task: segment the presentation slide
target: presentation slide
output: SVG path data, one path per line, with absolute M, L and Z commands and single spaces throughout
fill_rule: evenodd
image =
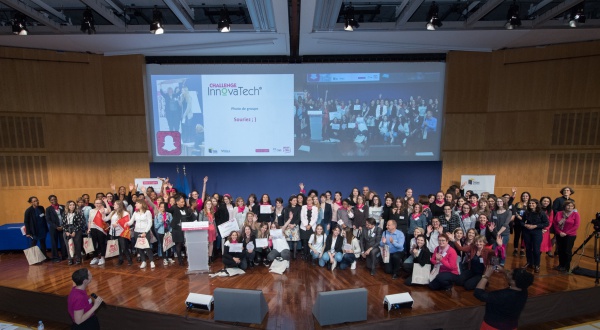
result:
M 396 63 L 227 65 L 148 65 L 149 105 L 147 111 L 153 136 L 152 150 L 153 160 L 157 162 L 280 162 L 405 161 L 439 160 L 443 108 L 444 76 L 445 63 L 437 62 Z

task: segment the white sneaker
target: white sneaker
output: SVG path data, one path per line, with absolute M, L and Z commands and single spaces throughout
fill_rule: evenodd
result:
M 168 263 L 167 259 L 163 259 L 163 265 L 166 266 L 168 265 Z
M 169 258 L 167 259 L 170 264 L 174 264 L 175 262 L 175 260 L 171 258 Z
M 103 257 L 99 260 L 98 265 L 101 266 L 105 264 L 105 260 Z
M 99 261 L 99 259 L 97 258 L 93 258 L 93 259 L 90 263 L 90 265 L 97 265 Z
M 336 270 L 337 262 L 335 259 L 332 264 L 332 272 L 335 268 Z
M 356 269 L 356 261 L 354 261 L 351 265 L 350 269 L 352 270 Z
M 155 263 L 154 262 L 150 262 L 150 268 L 153 269 L 155 268 Z
M 142 269 L 146 267 L 146 262 L 145 261 L 141 263 L 140 268 Z

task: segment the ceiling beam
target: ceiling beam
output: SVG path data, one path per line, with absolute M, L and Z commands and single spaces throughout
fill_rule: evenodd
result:
M 112 24 L 121 28 L 125 28 L 125 22 L 117 16 L 109 9 L 103 5 L 97 0 L 79 0 L 88 6 L 107 20 Z
M 475 12 L 469 16 L 465 22 L 465 26 L 468 27 L 472 26 L 472 25 L 478 21 L 495 8 L 505 0 L 489 0 L 483 5 Z
M 16 0 L 0 0 L 0 2 L 14 9 L 44 25 L 50 27 L 55 32 L 59 32 L 61 29 L 61 25 L 33 8 L 27 5 L 20 1 Z
M 247 9 L 251 18 L 252 23 L 254 27 L 257 32 L 264 31 L 276 32 L 275 21 L 272 2 L 271 0 L 246 0 Z
M 424 1 L 425 0 L 413 0 L 408 7 L 405 7 L 405 9 L 396 21 L 396 28 L 400 28 L 405 24 L 421 5 Z
M 117 5 L 111 0 L 103 0 L 111 6 L 114 10 L 125 18 L 126 22 L 129 22 L 130 18 L 128 14 L 121 8 Z
M 55 16 L 65 22 L 68 22 L 68 18 L 61 12 L 58 11 L 52 7 L 41 0 L 31 0 L 31 1 L 39 6 L 43 9 L 47 11 L 51 14 Z
M 334 0 L 330 1 L 316 1 L 313 25 L 313 31 L 332 31 L 336 24 L 343 2 L 343 0 Z
M 536 28 L 535 27 L 555 17 L 561 13 L 566 11 L 584 1 L 585 0 L 566 0 L 558 5 L 552 8 L 532 21 L 532 27 Z
M 178 0 L 176 2 L 173 0 L 163 0 L 163 1 L 186 28 L 188 31 L 193 32 L 194 28 L 193 18 L 188 13 Z
M 532 4 L 528 10 L 528 17 L 531 17 L 535 12 L 549 4 L 554 0 L 543 0 L 538 3 L 539 4 L 533 5 Z

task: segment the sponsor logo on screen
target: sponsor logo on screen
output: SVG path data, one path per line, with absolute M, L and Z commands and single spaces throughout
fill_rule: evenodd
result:
M 471 185 L 480 185 L 481 183 L 473 178 L 469 178 L 471 179 L 468 179 L 468 184 Z

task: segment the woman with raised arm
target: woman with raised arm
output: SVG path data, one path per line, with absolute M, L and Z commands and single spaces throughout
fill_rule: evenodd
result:
M 499 235 L 496 244 L 500 250 L 497 251 L 485 246 L 489 244 L 484 236 L 477 236 L 475 239 L 473 244 L 462 246 L 460 240 L 455 240 L 455 248 L 466 253 L 466 269 L 463 269 L 460 275 L 460 281 L 459 281 L 466 290 L 474 290 L 485 271 L 486 266 L 490 264 L 491 258 L 497 256 L 497 252 L 501 254 L 502 244 L 502 239 Z M 454 239 L 449 235 L 450 239 Z
M 291 255 L 288 243 L 284 236 L 278 237 L 274 237 L 271 235 L 274 230 L 281 229 L 282 233 L 285 233 L 288 227 L 294 218 L 294 213 L 291 211 L 289 211 L 284 226 L 280 227 L 278 225 L 275 221 L 270 224 L 270 234 L 269 239 L 272 243 L 272 249 L 267 256 L 267 260 L 269 263 L 278 258 L 289 261 L 291 256 Z
M 288 206 L 284 209 L 285 223 L 288 224 L 283 231 L 285 237 L 289 245 L 289 250 L 292 251 L 294 259 L 296 258 L 296 251 L 298 248 L 298 244 L 300 241 L 300 214 L 301 208 L 298 204 L 297 195 L 291 195 L 288 201 L 289 202 Z M 291 222 L 287 222 L 291 219 Z
M 204 208 L 199 214 L 198 221 L 208 221 L 208 232 L 207 230 L 208 238 L 208 255 L 209 265 L 213 260 L 213 251 L 214 243 L 217 237 L 216 229 L 215 216 L 213 212 L 212 201 L 213 200 L 204 202 Z

